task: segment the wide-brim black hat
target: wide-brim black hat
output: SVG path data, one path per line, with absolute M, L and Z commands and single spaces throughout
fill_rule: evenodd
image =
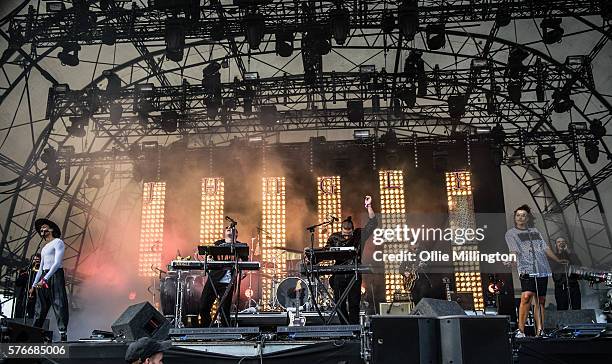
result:
M 44 218 L 40 218 L 35 221 L 35 229 L 38 235 L 40 232 L 40 228 L 41 230 L 42 225 L 48 225 L 52 230 L 52 237 L 57 238 L 61 237 L 61 230 L 57 224 L 50 220 Z

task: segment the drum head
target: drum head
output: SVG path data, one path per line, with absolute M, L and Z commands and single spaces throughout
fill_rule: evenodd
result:
M 176 299 L 177 289 L 177 277 L 173 275 L 167 275 L 161 278 L 160 285 L 160 301 L 162 312 L 164 316 L 174 316 L 175 312 Z
M 302 279 L 295 277 L 289 277 L 280 282 L 276 290 L 278 304 L 282 307 L 286 309 L 290 307 L 295 307 L 299 306 L 302 310 L 309 300 L 308 284 Z
M 201 275 L 197 275 L 188 275 L 185 279 L 184 304 L 185 310 L 185 314 L 188 315 L 196 316 L 199 314 L 201 295 L 204 285 L 204 279 Z

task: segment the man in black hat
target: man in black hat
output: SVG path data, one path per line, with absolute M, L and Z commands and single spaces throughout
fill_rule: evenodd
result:
M 36 305 L 34 326 L 42 327 L 50 308 L 52 307 L 56 316 L 57 324 L 60 334 L 61 341 L 67 341 L 67 329 L 69 318 L 69 309 L 65 285 L 65 280 L 63 266 L 63 261 L 65 248 L 64 243 L 60 238 L 62 233 L 56 223 L 46 219 L 36 219 L 35 224 L 36 230 L 46 243 L 43 247 L 40 253 L 41 257 L 40 269 L 37 273 L 29 293 L 32 295 L 35 289 L 37 298 Z
M 163 341 L 158 341 L 147 337 L 143 337 L 134 342 L 129 345 L 125 355 L 125 359 L 126 363 L 135 364 L 163 364 L 163 352 L 172 347 L 171 340 Z
M 350 216 L 342 222 L 341 231 L 331 234 L 326 244 L 326 247 L 355 247 L 357 263 L 361 264 L 361 255 L 365 243 L 372 234 L 377 225 L 377 219 L 374 211 L 372 207 L 372 200 L 371 196 L 365 196 L 364 205 L 368 213 L 369 220 L 364 228 L 355 228 Z M 353 275 L 349 274 L 335 274 L 331 276 L 330 281 L 333 291 L 335 304 L 339 306 L 340 320 L 342 324 L 359 324 L 359 313 L 361 297 L 361 275 L 359 272 L 357 280 L 348 292 L 347 300 L 340 302 L 339 299 L 344 291 L 349 285 Z M 336 261 L 336 265 L 354 265 L 354 259 L 344 262 Z M 344 320 L 343 316 L 348 318 L 348 323 Z M 348 311 L 346 306 L 348 302 Z

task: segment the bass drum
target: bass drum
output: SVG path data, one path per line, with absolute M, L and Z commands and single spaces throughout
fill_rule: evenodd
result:
M 177 290 L 177 276 L 176 272 L 168 272 L 165 276 L 161 278 L 160 285 L 160 302 L 163 315 L 167 318 L 173 318 L 175 315 L 176 298 Z
M 190 274 L 185 277 L 184 304 L 184 315 L 196 317 L 198 316 L 200 308 L 201 295 L 203 290 L 205 278 L 201 275 L 194 274 Z
M 309 305 L 310 295 L 306 281 L 300 278 L 294 277 L 289 277 L 280 282 L 276 289 L 276 296 L 278 304 L 285 309 L 299 306 L 300 310 L 304 310 Z

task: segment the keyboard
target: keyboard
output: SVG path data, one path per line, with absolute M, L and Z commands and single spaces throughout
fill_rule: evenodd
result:
M 357 266 L 357 268 L 355 269 L 355 266 L 351 265 L 341 265 L 319 266 L 316 265 L 312 267 L 312 271 L 310 271 L 310 266 L 304 266 L 302 270 L 302 274 L 310 274 L 310 272 L 316 275 L 341 274 L 353 274 L 356 269 L 359 274 L 360 273 L 365 274 L 373 273 L 372 267 L 363 265 Z
M 325 247 L 323 248 L 306 248 L 304 251 L 305 256 L 309 259 L 312 259 L 315 264 L 322 261 L 343 261 L 352 259 L 356 257 L 357 253 L 355 247 Z
M 204 270 L 208 271 L 213 270 L 229 269 L 235 266 L 235 262 L 231 261 L 204 261 L 174 260 L 169 265 L 171 269 L 176 270 Z M 241 270 L 260 270 L 260 263 L 252 261 L 242 261 L 237 264 Z

